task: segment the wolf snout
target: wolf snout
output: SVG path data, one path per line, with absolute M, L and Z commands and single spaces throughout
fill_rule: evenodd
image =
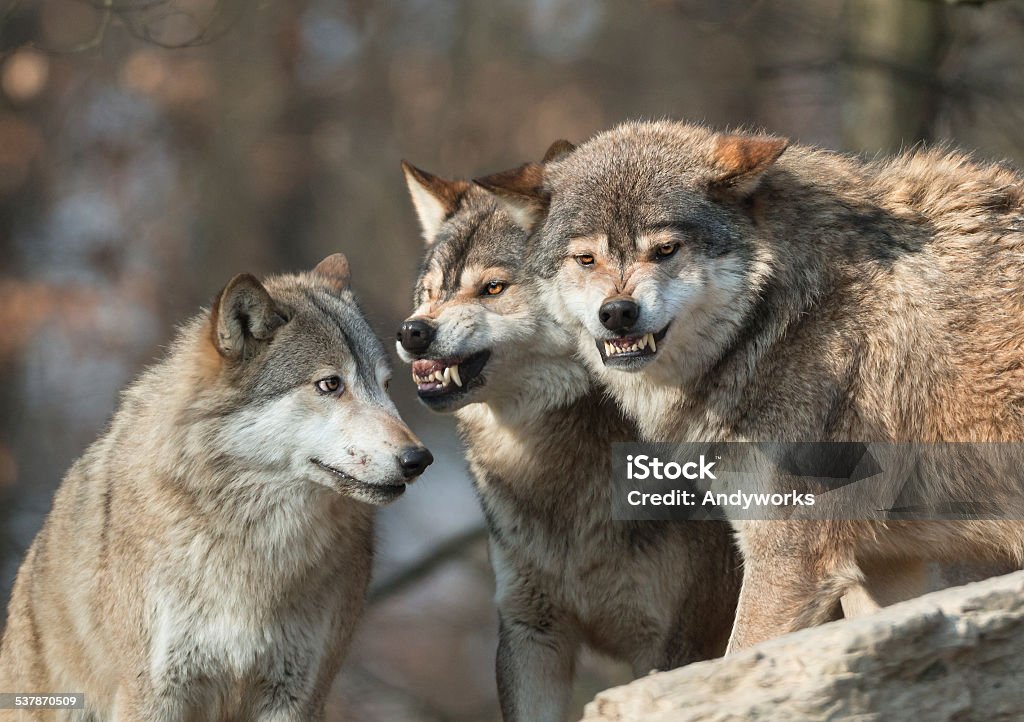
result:
M 599 310 L 599 318 L 603 326 L 612 332 L 621 333 L 630 330 L 636 323 L 640 314 L 640 306 L 631 298 L 619 296 L 606 299 Z
M 434 460 L 432 454 L 427 448 L 421 446 L 419 447 L 410 447 L 403 449 L 398 456 L 399 465 L 405 478 L 412 478 L 421 475 Z
M 409 319 L 402 324 L 397 334 L 397 339 L 405 350 L 411 353 L 423 353 L 428 349 L 436 334 L 436 328 L 429 323 L 420 319 Z

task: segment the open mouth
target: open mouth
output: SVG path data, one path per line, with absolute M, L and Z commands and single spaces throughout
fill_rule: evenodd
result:
M 387 503 L 401 496 L 406 489 L 406 484 L 375 484 L 362 481 L 346 473 L 315 458 L 309 460 L 319 468 L 331 474 L 334 478 L 338 491 L 378 504 Z
M 490 356 L 490 351 L 485 350 L 464 358 L 434 359 L 419 359 L 412 363 L 412 377 L 416 384 L 419 397 L 424 400 L 463 393 L 481 382 L 480 375 Z
M 671 323 L 659 331 L 635 336 L 625 336 L 594 340 L 606 366 L 627 369 L 637 369 L 644 365 L 655 356 L 658 350 L 658 343 L 664 339 Z

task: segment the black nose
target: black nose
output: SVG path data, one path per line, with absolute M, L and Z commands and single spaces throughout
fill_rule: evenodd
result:
M 405 350 L 414 353 L 421 353 L 427 350 L 434 338 L 436 331 L 434 327 L 425 321 L 413 319 L 405 321 L 397 334 L 397 339 Z
M 637 303 L 630 299 L 618 298 L 613 300 L 605 302 L 599 309 L 599 318 L 603 326 L 614 332 L 622 332 L 627 331 L 635 325 L 640 313 L 640 309 Z
M 399 463 L 406 478 L 414 477 L 422 474 L 433 461 L 433 457 L 429 450 L 424 447 L 410 447 L 403 450 L 399 456 Z

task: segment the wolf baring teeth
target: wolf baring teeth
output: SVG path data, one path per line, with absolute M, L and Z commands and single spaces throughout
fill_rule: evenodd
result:
M 574 356 L 575 342 L 545 309 L 530 270 L 527 235 L 482 188 L 439 178 L 404 164 L 406 180 L 427 242 L 426 258 L 415 291 L 415 311 L 398 332 L 399 354 L 410 363 L 420 399 L 433 409 L 455 411 L 489 530 L 500 624 L 497 669 L 499 697 L 505 722 L 564 722 L 570 705 L 575 655 L 583 643 L 631 664 L 638 675 L 722 654 L 738 593 L 737 561 L 728 526 L 722 522 L 680 524 L 616 522 L 612 520 L 611 443 L 636 440 L 635 429 L 603 395 Z M 616 344 L 623 356 L 657 351 L 655 334 Z M 571 145 L 561 141 L 548 150 L 547 160 L 570 150 Z
M 1024 176 L 1005 165 L 983 163 L 957 151 L 919 150 L 886 160 L 869 161 L 798 145 L 768 134 L 717 132 L 695 124 L 633 121 L 599 134 L 549 165 L 530 164 L 480 179 L 532 238 L 532 255 L 549 312 L 577 337 L 579 354 L 647 441 L 1022 442 L 1024 434 Z M 993 501 L 1006 519 L 914 522 L 828 519 L 806 523 L 768 519 L 733 523 L 744 559 L 744 579 L 730 651 L 828 619 L 847 591 L 875 607 L 927 591 L 925 567 L 932 563 L 993 564 L 1008 571 L 1024 562 L 1021 490 L 997 473 L 965 479 L 943 467 L 927 476 L 935 506 L 962 499 Z M 786 480 L 768 478 L 769 491 L 786 491 Z M 636 339 L 649 334 L 655 343 L 653 354 Z

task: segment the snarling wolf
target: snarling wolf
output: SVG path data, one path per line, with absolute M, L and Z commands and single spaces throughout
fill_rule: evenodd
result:
M 164 720 L 321 720 L 324 702 L 362 608 L 370 574 L 374 506 L 394 500 L 432 459 L 401 419 L 385 391 L 390 374 L 386 354 L 361 314 L 350 291 L 347 261 L 336 253 L 309 273 L 271 277 L 262 283 L 248 273 L 234 277 L 211 306 L 184 324 L 165 359 L 150 368 L 126 391 L 109 429 L 70 469 L 16 579 L 0 655 L 0 690 L 85 693 L 87 708 L 78 719 L 150 722 Z
M 628 123 L 600 135 L 548 165 L 534 164 L 480 179 L 535 236 L 532 257 L 550 313 L 576 335 L 584 361 L 649 441 L 1023 441 L 1024 423 L 1024 178 L 1005 166 L 980 163 L 961 153 L 925 149 L 874 162 L 795 145 L 771 135 L 716 132 L 700 126 L 666 121 Z M 825 619 L 843 591 L 901 565 L 926 560 L 1021 562 L 1024 545 L 1021 522 L 944 521 L 907 523 L 753 521 L 735 524 L 744 560 L 743 585 L 731 650 Z M 996 504 L 1020 500 L 1020 491 L 993 477 L 963 489 L 941 477 L 934 482 L 946 500 L 968 496 Z
M 611 516 L 611 442 L 635 440 L 635 430 L 593 384 L 583 366 L 574 360 L 575 342 L 551 318 L 524 268 L 527 236 L 484 190 L 461 181 L 445 180 L 405 165 L 406 178 L 428 247 L 415 291 L 415 310 L 398 331 L 400 356 L 410 363 L 420 399 L 433 410 L 455 411 L 490 532 L 491 559 L 496 574 L 500 629 L 496 676 L 505 721 L 549 722 L 567 719 L 576 657 L 582 643 L 630 663 L 637 675 L 723 654 L 739 592 L 739 567 L 728 525 L 721 521 L 677 525 L 655 522 L 613 522 Z M 567 147 L 556 143 L 549 155 Z

